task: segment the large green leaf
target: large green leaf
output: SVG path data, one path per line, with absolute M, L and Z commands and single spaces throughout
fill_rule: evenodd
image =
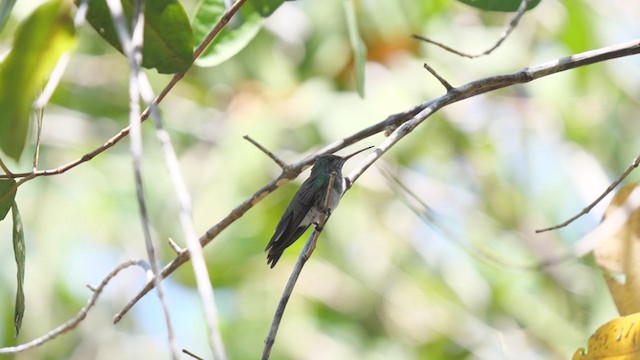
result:
M 361 98 L 364 98 L 365 68 L 366 65 L 367 51 L 366 47 L 359 33 L 355 12 L 354 5 L 352 0 L 345 0 L 344 4 L 347 26 L 351 45 L 354 53 L 355 63 L 356 87 L 358 93 Z
M 0 221 L 4 219 L 11 208 L 14 201 L 15 196 L 16 192 L 15 190 L 11 192 L 12 193 L 7 195 L 7 192 L 11 189 L 16 185 L 16 181 L 12 179 L 8 180 L 0 180 Z
M 521 4 L 521 0 L 457 0 L 468 5 L 484 10 L 492 11 L 511 12 L 515 12 Z M 530 0 L 526 10 L 532 9 L 539 4 L 541 0 Z
M 62 54 L 72 48 L 75 42 L 74 26 L 70 13 L 70 5 L 66 1 L 54 0 L 44 4 L 35 10 L 31 16 L 25 20 L 16 32 L 13 48 L 5 60 L 0 66 L 0 148 L 10 157 L 18 161 L 26 143 L 30 113 L 37 91 L 41 87 Z
M 17 204 L 13 202 L 12 210 L 13 224 L 13 239 L 14 255 L 17 267 L 17 289 L 14 313 L 14 319 L 15 337 L 17 337 L 20 330 L 25 308 L 25 300 L 23 287 L 24 283 L 25 265 L 25 260 L 26 256 L 25 249 L 25 243 L 23 227 Z
M 217 65 L 225 61 L 233 56 L 243 49 L 255 36 L 262 27 L 263 19 L 259 12 L 252 6 L 243 6 L 233 19 L 230 25 L 224 28 L 212 42 L 196 62 L 199 66 L 209 67 Z M 198 43 L 202 41 L 221 18 L 225 11 L 225 0 L 203 0 L 196 12 L 192 25 L 195 37 Z
M 145 2 L 144 13 L 145 19 L 143 53 L 143 59 L 142 66 L 146 68 L 156 68 L 159 73 L 178 73 L 186 70 L 192 65 L 194 40 L 193 35 L 186 12 L 178 0 L 154 0 Z M 91 0 L 87 14 L 87 20 L 98 33 L 113 46 L 122 52 L 121 46 L 108 8 L 105 0 Z M 123 8 L 129 25 L 133 10 L 133 0 L 121 0 Z
M 0 2 L 0 30 L 1 32 L 5 25 L 16 2 L 16 0 L 3 0 L 1 1 Z

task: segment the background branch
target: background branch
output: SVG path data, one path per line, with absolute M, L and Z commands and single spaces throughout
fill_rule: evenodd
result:
M 42 336 L 27 343 L 16 346 L 0 348 L 0 354 L 13 354 L 25 351 L 41 345 L 75 328 L 78 324 L 84 320 L 88 313 L 95 304 L 98 298 L 107 284 L 121 271 L 131 266 L 136 265 L 141 267 L 146 271 L 148 266 L 144 260 L 138 259 L 130 259 L 118 265 L 101 281 L 100 285 L 94 288 L 90 287 L 93 292 L 92 296 L 87 303 L 76 315 L 66 322 Z
M 526 11 L 528 7 L 530 0 L 522 0 L 516 12 L 508 25 L 504 30 L 494 45 L 481 53 L 473 55 L 455 49 L 444 44 L 423 36 L 414 34 L 413 37 L 439 47 L 447 51 L 460 56 L 471 59 L 480 57 L 491 54 L 495 50 L 501 45 L 517 26 L 520 20 Z

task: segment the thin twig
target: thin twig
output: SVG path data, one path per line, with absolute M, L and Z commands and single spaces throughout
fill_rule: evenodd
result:
M 129 126 L 131 130 L 131 144 L 130 149 L 133 166 L 136 191 L 146 248 L 153 275 L 153 279 L 157 279 L 159 257 L 156 253 L 151 233 L 142 180 L 141 164 L 142 158 L 142 143 L 139 100 L 140 94 L 138 79 L 141 70 L 144 20 L 143 1 L 139 0 L 134 1 L 134 13 L 132 19 L 132 31 L 130 39 L 120 0 L 107 0 L 107 5 L 111 14 L 112 20 L 124 52 L 128 60 L 130 68 L 129 89 L 130 101 Z M 178 353 L 168 307 L 164 298 L 164 293 L 160 280 L 154 280 L 165 319 L 172 358 L 178 360 Z
M 582 257 L 595 249 L 601 241 L 606 241 L 619 232 L 621 228 L 625 225 L 632 214 L 640 208 L 640 187 L 636 187 L 627 197 L 622 205 L 607 215 L 599 225 L 573 244 L 568 254 L 562 255 L 555 258 L 543 261 L 539 266 L 540 268 L 553 266 L 570 259 Z
M 0 160 L 0 167 L 4 172 L 9 179 L 13 179 L 15 176 L 10 170 L 4 163 L 1 158 Z M 1 199 L 0 201 L 1 203 Z
M 95 304 L 98 298 L 107 284 L 122 270 L 134 265 L 140 266 L 144 268 L 144 260 L 138 259 L 130 259 L 118 265 L 101 281 L 100 285 L 94 288 L 90 287 L 93 292 L 93 294 L 86 304 L 76 315 L 66 322 L 38 338 L 24 344 L 8 347 L 0 348 L 0 354 L 13 354 L 25 351 L 41 345 L 75 328 L 78 324 L 84 320 L 88 313 Z
M 197 360 L 204 360 L 204 359 L 193 353 L 186 349 L 182 349 L 182 352 L 192 357 Z
M 180 254 L 185 250 L 178 246 L 172 238 L 169 238 L 168 241 L 168 243 L 172 249 L 177 253 L 175 254 Z
M 585 52 L 524 68 L 514 73 L 483 78 L 463 85 L 437 98 L 425 101 L 405 111 L 388 116 L 385 120 L 357 132 L 343 139 L 333 142 L 297 163 L 291 164 L 287 173 L 282 173 L 258 190 L 250 197 L 238 205 L 219 222 L 211 227 L 201 236 L 199 240 L 203 247 L 209 243 L 220 233 L 265 197 L 273 192 L 283 184 L 299 175 L 305 167 L 312 163 L 321 155 L 334 152 L 392 127 L 409 124 L 407 127 L 397 129 L 394 134 L 401 134 L 416 126 L 416 118 L 423 118 L 419 122 L 444 106 L 453 103 L 472 97 L 516 84 L 526 83 L 547 76 L 564 71 L 616 58 L 633 55 L 640 53 L 640 40 L 636 39 L 625 43 Z M 177 256 L 163 268 L 159 276 L 164 279 L 171 274 L 183 264 L 189 260 L 189 254 L 186 252 Z M 153 288 L 153 282 L 148 282 L 114 318 L 114 323 L 118 322 L 134 304 Z M 383 149 L 378 149 L 364 160 L 363 166 L 353 173 L 358 177 L 389 148 L 385 141 Z
M 526 11 L 530 0 L 522 0 L 516 12 L 508 25 L 504 30 L 494 45 L 488 49 L 479 54 L 474 55 L 462 52 L 446 45 L 423 36 L 414 34 L 412 37 L 421 40 L 439 47 L 445 50 L 460 56 L 471 59 L 476 58 L 490 54 L 501 45 L 517 26 L 521 18 Z
M 325 211 L 322 214 L 314 230 L 308 239 L 300 254 L 284 290 L 282 296 L 275 313 L 267 336 L 265 340 L 265 345 L 262 356 L 262 360 L 268 360 L 274 343 L 277 332 L 289 299 L 296 284 L 298 278 L 305 263 L 311 256 L 316 246 L 317 240 L 330 215 L 328 210 L 333 191 L 332 190 L 336 180 L 336 173 L 331 173 L 329 182 L 323 205 Z
M 640 165 L 640 156 L 639 154 L 627 168 L 624 173 L 611 183 L 605 191 L 596 199 L 578 213 L 565 221 L 557 225 L 546 228 L 535 230 L 536 233 L 540 233 L 561 228 L 566 226 L 582 216 L 588 213 L 613 190 L 634 170 Z
M 284 171 L 288 170 L 288 166 L 286 162 L 285 162 L 272 152 L 265 147 L 260 144 L 248 135 L 244 135 L 243 138 L 248 141 L 255 146 L 270 158 Z
M 423 64 L 424 68 L 430 72 L 445 88 L 447 92 L 451 91 L 454 87 L 451 85 L 441 76 L 430 66 L 426 63 Z

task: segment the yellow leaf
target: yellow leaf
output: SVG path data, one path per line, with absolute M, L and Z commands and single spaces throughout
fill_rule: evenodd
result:
M 573 356 L 573 360 L 640 360 L 640 314 L 636 313 L 631 315 L 615 319 L 603 325 L 591 336 L 589 340 L 587 353 L 581 348 L 576 351 Z

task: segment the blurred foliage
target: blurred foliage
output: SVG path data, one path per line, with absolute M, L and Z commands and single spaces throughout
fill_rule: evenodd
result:
M 560 232 L 534 235 L 533 230 L 563 221 L 596 197 L 636 157 L 639 144 L 637 114 L 637 58 L 626 58 L 567 72 L 464 101 L 445 108 L 404 139 L 358 180 L 333 214 L 291 298 L 274 347 L 272 359 L 568 359 L 600 325 L 617 314 L 599 270 L 591 258 L 572 260 L 554 267 L 528 271 L 523 267 L 566 252 L 571 243 L 596 226 L 607 202 Z M 611 0 L 604 8 L 597 0 L 545 1 L 526 13 L 513 35 L 490 56 L 469 61 L 409 38 L 415 32 L 475 54 L 492 45 L 510 19 L 509 13 L 484 12 L 456 1 L 371 0 L 354 2 L 358 31 L 368 51 L 364 100 L 356 92 L 355 62 L 342 1 L 285 1 L 263 24 L 253 40 L 237 54 L 213 67 L 193 67 L 161 103 L 160 109 L 179 156 L 181 168 L 192 195 L 196 228 L 202 233 L 276 175 L 280 168 L 241 137 L 246 133 L 288 161 L 296 161 L 327 144 L 443 93 L 442 86 L 421 67 L 425 60 L 454 85 L 623 41 L 638 32 L 638 5 L 622 0 Z M 10 221 L 0 221 L 0 346 L 22 343 L 46 333 L 76 313 L 91 294 L 84 284 L 96 285 L 113 266 L 125 258 L 145 257 L 127 138 L 108 151 L 62 175 L 38 178 L 21 186 L 17 194 L 26 238 L 25 311 L 20 337 L 13 339 L 13 302 L 16 287 Z M 263 249 L 305 173 L 252 208 L 205 249 L 221 318 L 222 335 L 231 360 L 258 358 L 275 308 L 303 241 L 287 250 L 276 268 L 269 271 Z M 44 115 L 40 167 L 54 169 L 98 147 L 128 123 L 128 71 L 126 60 L 87 25 L 78 31 L 78 47 Z M 80 327 L 37 349 L 8 358 L 25 359 L 168 359 L 165 328 L 156 296 L 148 295 L 115 327 L 110 319 L 138 290 L 146 279 L 138 268 L 117 276 Z M 166 243 L 169 236 L 184 247 L 177 205 L 152 124 L 145 124 L 143 173 L 150 217 L 163 263 L 175 256 Z M 179 346 L 210 359 L 204 320 L 189 264 L 164 282 Z M 415 215 L 378 168 L 392 172 L 432 210 L 434 224 L 426 223 Z M 16 30 L 43 0 L 17 1 L 0 38 L 0 54 L 9 51 Z M 12 171 L 31 171 L 33 144 L 28 142 L 20 162 L 4 160 Z M 163 88 L 171 77 L 146 69 L 156 92 Z M 193 24 L 199 1 L 181 0 Z M 376 135 L 353 147 L 380 144 L 384 135 Z M 363 157 L 356 157 L 344 166 L 347 174 Z M 500 259 L 499 265 L 482 259 L 482 252 Z

